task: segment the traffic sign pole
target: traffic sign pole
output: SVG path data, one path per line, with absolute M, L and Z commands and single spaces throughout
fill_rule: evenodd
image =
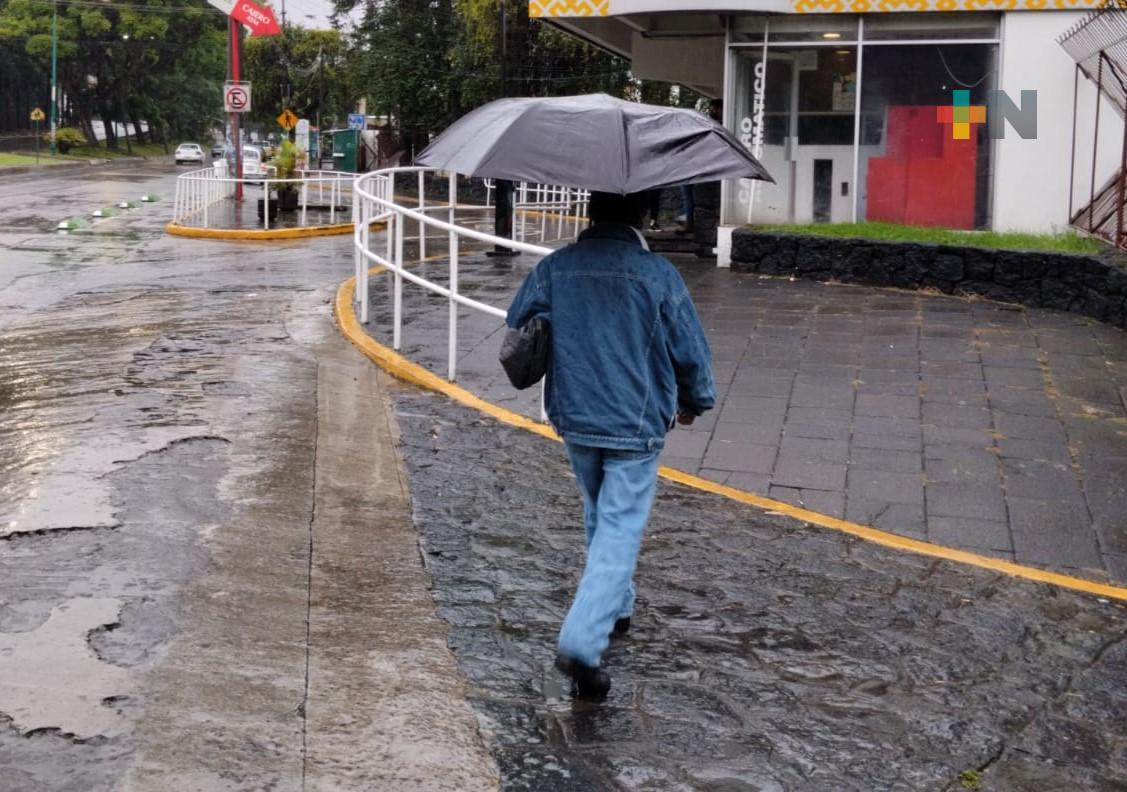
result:
M 237 201 L 243 201 L 243 185 L 242 181 L 243 169 L 242 144 L 240 130 L 240 113 L 231 113 L 231 124 L 235 154 L 235 172 L 236 184 L 235 197 Z M 229 53 L 231 76 L 231 80 L 236 82 L 240 81 L 240 43 L 239 22 L 233 17 L 229 17 L 229 26 L 230 38 Z

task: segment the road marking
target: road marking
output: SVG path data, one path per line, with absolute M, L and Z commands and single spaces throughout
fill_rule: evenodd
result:
M 1127 601 L 1127 588 L 1040 569 L 979 554 L 913 539 L 815 512 L 724 485 L 662 465 L 658 475 L 664 479 L 848 535 L 889 548 L 949 561 L 1110 599 Z M 464 405 L 480 411 L 502 422 L 559 442 L 559 436 L 548 426 L 482 399 L 464 388 L 448 381 L 374 340 L 364 331 L 356 317 L 352 305 L 356 278 L 348 278 L 338 289 L 335 304 L 335 312 L 343 335 L 371 360 L 393 376 L 426 389 L 440 393 Z M 384 267 L 374 267 L 368 271 L 370 276 L 385 272 Z

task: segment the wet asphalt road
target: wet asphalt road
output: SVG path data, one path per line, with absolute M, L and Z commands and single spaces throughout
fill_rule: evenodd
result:
M 0 788 L 6 792 L 172 788 L 158 773 L 180 761 L 180 789 L 301 789 L 304 779 L 306 655 L 315 444 L 317 440 L 318 347 L 337 340 L 328 305 L 332 292 L 348 271 L 347 239 L 260 247 L 165 236 L 176 169 L 160 162 L 0 180 L 0 383 L 0 650 Z M 60 220 L 154 192 L 163 199 L 63 236 L 53 230 Z M 54 623 L 70 628 L 58 634 L 45 632 Z
M 0 178 L 7 213 L 0 221 L 0 526 L 0 790 L 372 788 L 362 782 L 317 786 L 305 776 L 308 590 L 318 435 L 318 351 L 335 339 L 327 298 L 352 268 L 347 237 L 254 246 L 164 236 L 175 171 L 167 164 L 103 168 L 43 178 Z M 982 768 L 985 790 L 1120 789 L 1126 787 L 1127 614 L 1117 605 L 878 549 L 664 484 L 640 567 L 640 604 L 635 630 L 607 656 L 616 687 L 603 706 L 572 704 L 550 666 L 555 631 L 577 577 L 581 540 L 577 497 L 559 448 L 428 395 L 399 387 L 395 397 L 414 515 L 440 616 L 450 623 L 449 646 L 471 685 L 470 699 L 508 789 L 599 790 L 959 789 L 958 773 Z M 148 193 L 164 198 L 64 237 L 53 230 L 58 221 Z M 363 760 L 384 761 L 390 739 L 350 752 L 352 779 L 362 778 Z M 321 712 L 346 740 L 360 712 Z M 30 672 L 32 696 L 10 681 Z M 356 673 L 381 667 L 361 654 Z M 356 579 L 333 592 L 343 603 Z

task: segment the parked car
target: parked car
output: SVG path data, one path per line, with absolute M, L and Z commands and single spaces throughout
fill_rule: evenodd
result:
M 226 143 L 222 141 L 214 142 L 211 148 L 211 155 L 213 159 L 222 157 L 226 147 Z
M 202 164 L 204 161 L 204 152 L 198 143 L 182 143 L 176 148 L 174 156 L 176 164 L 191 163 L 197 163 Z
M 265 164 L 262 151 L 256 146 L 244 145 L 242 151 L 242 159 L 243 177 L 245 181 L 261 181 L 263 177 L 268 176 L 268 168 Z M 223 156 L 228 165 L 228 172 L 233 175 L 235 171 L 235 150 L 233 146 L 226 146 Z

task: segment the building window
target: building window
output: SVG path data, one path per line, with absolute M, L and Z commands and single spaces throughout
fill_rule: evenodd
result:
M 969 44 L 965 45 L 871 46 L 865 49 L 862 84 L 858 218 L 862 220 L 966 229 L 986 227 L 990 224 L 989 183 L 991 148 L 984 124 L 972 122 L 984 117 L 986 91 L 994 87 L 994 45 Z M 941 117 L 955 118 L 953 111 L 942 110 L 964 100 L 970 120 L 959 132 L 951 122 L 940 122 Z
M 978 108 L 995 85 L 996 15 L 974 14 L 956 19 L 914 13 L 908 22 L 905 15 L 877 15 L 869 41 L 869 19 L 846 15 L 741 18 L 733 24 L 729 71 L 728 118 L 736 133 L 761 159 L 776 183 L 730 182 L 725 189 L 724 224 L 874 220 L 967 228 L 987 226 L 990 221 L 990 148 L 983 124 L 972 124 L 967 139 L 955 138 L 951 124 L 942 122 L 944 108 L 959 102 Z

